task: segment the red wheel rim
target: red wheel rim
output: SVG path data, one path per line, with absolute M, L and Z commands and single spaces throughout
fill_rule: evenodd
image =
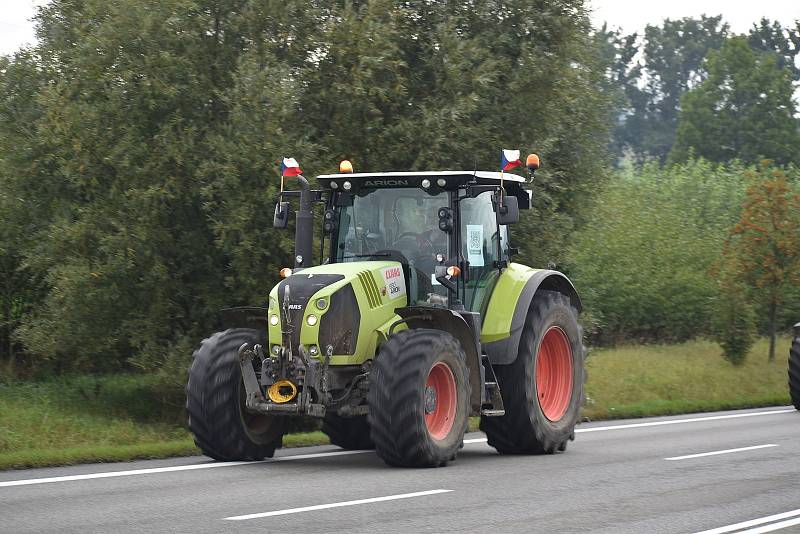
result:
M 573 361 L 571 345 L 566 334 L 560 327 L 552 326 L 546 331 L 542 340 L 536 360 L 535 376 L 538 399 L 541 410 L 547 419 L 551 421 L 557 421 L 561 419 L 567 410 L 572 395 L 573 377 Z
M 428 375 L 424 395 L 424 413 L 425 423 L 429 433 L 435 440 L 443 440 L 453 428 L 457 403 L 457 391 L 455 379 L 452 370 L 445 362 L 437 362 L 431 369 Z

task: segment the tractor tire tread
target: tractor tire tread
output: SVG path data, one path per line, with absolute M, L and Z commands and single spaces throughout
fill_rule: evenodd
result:
M 195 444 L 206 455 L 220 461 L 240 460 L 245 461 L 258 460 L 273 456 L 275 449 L 281 445 L 282 432 L 272 441 L 265 443 L 256 443 L 247 434 L 240 414 L 239 395 L 241 384 L 241 372 L 238 361 L 238 349 L 244 342 L 253 342 L 258 339 L 256 331 L 248 329 L 231 329 L 214 334 L 203 340 L 199 349 L 194 352 L 186 390 L 187 398 L 186 405 L 189 429 L 193 435 Z

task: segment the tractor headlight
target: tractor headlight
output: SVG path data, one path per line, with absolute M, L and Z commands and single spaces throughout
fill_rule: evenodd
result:
M 317 316 L 312 314 L 307 317 L 306 321 L 309 326 L 314 326 L 317 324 L 318 320 Z
M 326 299 L 322 298 L 316 300 L 315 304 L 316 306 L 319 310 L 323 310 L 327 307 L 327 303 Z
M 274 314 L 271 314 L 269 320 L 271 326 L 277 326 L 279 322 L 279 320 L 278 315 Z

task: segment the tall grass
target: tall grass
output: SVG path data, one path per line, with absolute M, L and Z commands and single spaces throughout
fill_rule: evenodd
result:
M 789 404 L 787 380 L 787 358 L 790 342 L 789 338 L 779 338 L 776 362 L 767 362 L 768 340 L 760 339 L 751 350 L 744 364 L 740 366 L 733 366 L 722 358 L 720 346 L 710 341 L 696 340 L 674 345 L 633 346 L 594 350 L 587 359 L 588 379 L 586 388 L 588 401 L 583 413 L 591 419 L 635 417 L 781 404 Z

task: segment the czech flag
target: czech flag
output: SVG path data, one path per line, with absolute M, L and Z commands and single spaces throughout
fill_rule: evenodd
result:
M 507 171 L 517 167 L 521 166 L 520 155 L 520 150 L 512 150 L 502 149 L 501 166 L 501 171 Z
M 281 167 L 281 172 L 282 176 L 287 177 L 291 177 L 301 175 L 302 171 L 297 161 L 293 158 L 282 158 Z

